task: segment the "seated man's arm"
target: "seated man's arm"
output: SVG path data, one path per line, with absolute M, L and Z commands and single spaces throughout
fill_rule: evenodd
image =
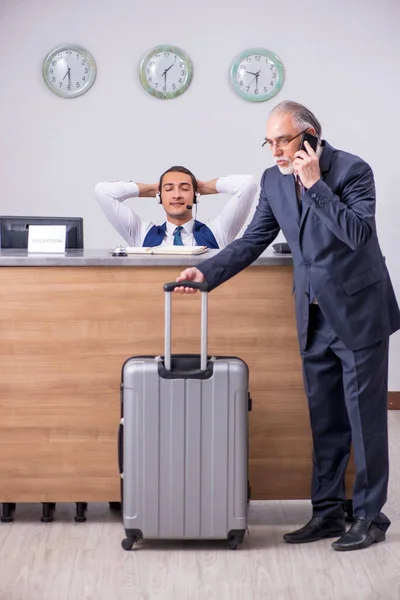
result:
M 131 208 L 124 204 L 124 201 L 130 198 L 140 197 L 155 197 L 158 190 L 157 184 L 145 184 L 130 182 L 121 182 L 103 183 L 97 183 L 95 190 L 95 195 L 103 211 L 110 222 L 127 243 L 131 246 L 141 246 L 146 230 L 148 229 L 149 223 L 143 221 Z
M 274 240 L 280 231 L 280 227 L 269 204 L 265 191 L 267 187 L 265 182 L 268 170 L 262 175 L 260 197 L 252 220 L 241 238 L 235 240 L 214 256 L 201 262 L 198 267 L 192 267 L 183 271 L 176 281 L 195 281 L 200 282 L 206 280 L 209 285 L 209 292 L 220 285 L 254 262 Z M 175 289 L 175 293 L 195 293 L 195 290 L 183 286 Z
M 249 175 L 231 175 L 218 178 L 202 185 L 210 187 L 210 183 L 214 185 L 215 191 L 207 191 L 204 193 L 226 193 L 231 195 L 231 197 L 222 210 L 215 218 L 210 221 L 209 226 L 217 240 L 220 248 L 224 247 L 235 239 L 243 226 L 250 212 L 257 190 L 257 185 L 253 176 Z M 202 194 L 201 186 L 199 186 L 199 190 Z

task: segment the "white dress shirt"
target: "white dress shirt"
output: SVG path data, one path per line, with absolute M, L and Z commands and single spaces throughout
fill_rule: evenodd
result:
M 211 229 L 221 249 L 235 239 L 244 224 L 249 213 L 257 190 L 257 185 L 253 176 L 249 175 L 228 175 L 217 180 L 216 186 L 217 192 L 230 194 L 232 196 L 217 216 L 205 224 Z M 127 199 L 139 197 L 139 188 L 135 182 L 115 182 L 113 183 L 98 183 L 95 188 L 95 195 L 101 207 L 108 219 L 129 246 L 137 247 L 142 246 L 147 233 L 155 223 L 143 220 L 129 207 L 124 203 Z M 181 237 L 183 245 L 190 246 L 197 245 L 193 235 L 194 218 L 182 225 Z M 177 226 L 167 221 L 166 234 L 161 245 L 173 245 L 173 232 Z

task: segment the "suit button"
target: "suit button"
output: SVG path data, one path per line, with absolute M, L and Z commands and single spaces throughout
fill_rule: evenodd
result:
M 305 262 L 304 265 L 306 268 L 310 268 L 311 266 L 312 265 L 308 262 Z

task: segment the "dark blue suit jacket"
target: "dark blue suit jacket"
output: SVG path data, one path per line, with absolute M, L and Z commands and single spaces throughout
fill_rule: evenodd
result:
M 324 315 L 339 338 L 351 350 L 361 349 L 386 338 L 400 327 L 400 314 L 388 271 L 378 241 L 375 219 L 375 185 L 372 171 L 368 164 L 358 157 L 334 148 L 324 141 L 320 159 L 321 179 L 306 192 L 303 198 L 301 216 L 296 194 L 294 176 L 281 174 L 277 166 L 267 169 L 261 178 L 261 193 L 254 217 L 242 237 L 229 245 L 216 256 L 203 262 L 199 267 L 212 289 L 219 285 L 252 263 L 276 237 L 281 228 L 293 254 L 294 274 L 293 290 L 295 294 L 298 335 L 301 350 L 306 348 L 307 338 L 310 285 Z

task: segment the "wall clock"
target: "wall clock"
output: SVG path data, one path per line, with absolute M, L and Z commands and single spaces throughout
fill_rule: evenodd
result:
M 47 56 L 44 61 L 42 71 L 43 77 L 45 82 L 51 91 L 64 98 L 73 98 L 81 95 L 88 91 L 94 83 L 96 76 L 96 64 L 92 55 L 83 47 L 73 44 L 67 44 L 53 49 Z
M 245 50 L 236 56 L 231 65 L 230 75 L 230 79 L 233 89 L 243 98 L 252 102 L 263 102 L 275 96 L 282 87 L 284 80 L 284 69 L 281 60 L 273 53 L 268 50 L 261 48 L 253 48 Z
M 147 92 L 160 99 L 172 99 L 184 93 L 191 83 L 193 72 L 193 66 L 189 57 L 184 51 L 177 47 L 168 45 L 161 45 L 153 48 L 146 53 L 141 62 L 139 72 L 140 80 L 142 85 Z

